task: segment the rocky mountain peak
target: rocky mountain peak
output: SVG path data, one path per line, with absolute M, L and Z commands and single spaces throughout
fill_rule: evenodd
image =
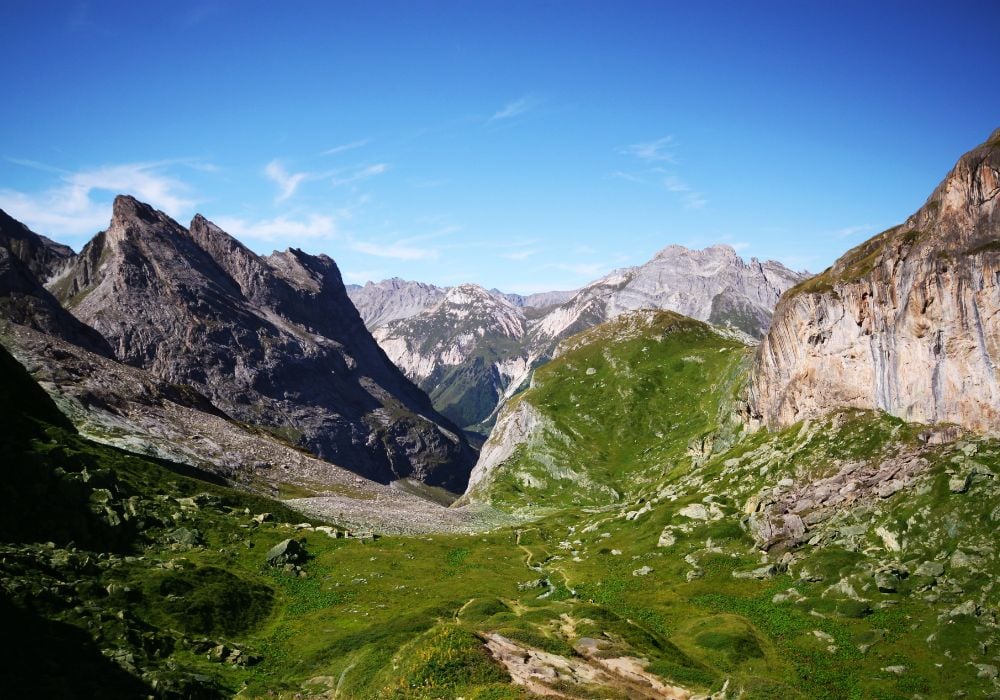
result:
M 318 293 L 328 284 L 342 286 L 342 281 L 339 269 L 331 258 L 325 255 L 313 255 L 296 248 L 289 248 L 284 251 L 276 251 L 266 258 L 269 265 L 284 279 L 295 287 Z
M 484 288 L 476 284 L 466 283 L 448 289 L 441 304 L 464 305 L 478 305 L 515 307 L 508 300 L 494 295 Z
M 463 487 L 474 456 L 468 444 L 448 421 L 434 412 L 428 399 L 389 362 L 364 327 L 345 290 L 337 267 L 329 257 L 309 255 L 294 249 L 264 259 L 204 217 L 196 216 L 188 229 L 131 196 L 116 197 L 111 227 L 90 241 L 60 284 L 64 302 L 80 320 L 98 330 L 110 342 L 117 360 L 143 369 L 165 381 L 192 386 L 235 419 L 288 433 L 296 443 L 321 457 L 382 482 L 409 476 L 453 488 Z
M 115 197 L 113 204 L 113 209 L 111 225 L 124 227 L 135 221 L 140 221 L 148 223 L 155 223 L 160 221 L 166 216 L 148 204 L 139 201 L 132 196 L 123 194 Z
M 698 261 L 718 260 L 731 261 L 741 261 L 735 249 L 727 244 L 715 244 L 700 250 L 688 248 L 677 244 L 670 244 L 655 254 L 653 260 L 676 260 L 680 259 Z

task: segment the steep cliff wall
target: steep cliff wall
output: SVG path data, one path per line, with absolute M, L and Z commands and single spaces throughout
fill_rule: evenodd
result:
M 844 406 L 882 410 L 905 419 L 920 422 L 952 422 L 980 431 L 1000 430 L 1000 266 L 1000 128 L 985 143 L 964 155 L 919 211 L 900 226 L 885 231 L 845 254 L 829 270 L 788 290 L 778 303 L 769 333 L 758 348 L 751 385 L 750 408 L 753 418 L 771 426 L 784 426 Z

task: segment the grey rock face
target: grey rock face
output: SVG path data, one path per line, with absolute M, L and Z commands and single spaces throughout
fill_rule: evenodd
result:
M 287 539 L 280 542 L 270 549 L 265 556 L 265 563 L 274 567 L 278 567 L 288 564 L 299 564 L 305 562 L 307 555 L 305 548 L 296 540 L 292 539 Z
M 381 482 L 409 476 L 457 490 L 464 486 L 475 455 L 458 431 L 432 409 L 429 400 L 390 363 L 369 334 L 348 298 L 335 263 L 325 256 L 310 256 L 296 249 L 261 258 L 200 215 L 188 229 L 132 198 L 117 197 L 111 226 L 88 243 L 66 271 L 49 285 L 76 317 L 94 328 L 110 342 L 117 360 L 143 369 L 168 382 L 193 386 L 232 417 L 251 424 L 277 429 L 319 456 Z
M 536 293 L 528 295 L 522 295 L 502 292 L 496 289 L 491 289 L 489 293 L 503 298 L 519 308 L 534 309 L 544 310 L 566 302 L 574 296 L 578 290 L 566 291 L 556 291 Z
M 804 275 L 792 271 L 775 261 L 742 260 L 730 246 L 718 245 L 698 251 L 671 244 L 644 265 L 618 270 L 584 287 L 571 299 L 545 316 L 533 329 L 534 345 L 539 345 L 546 339 L 559 339 L 616 317 L 624 312 L 641 309 L 664 309 L 721 326 L 729 325 L 759 339 L 767 330 L 773 309 L 782 293 L 803 279 Z
M 1000 430 L 1000 215 L 1000 133 L 997 129 L 985 143 L 963 156 L 918 212 L 900 226 L 888 230 L 845 254 L 828 270 L 785 294 L 778 305 L 771 330 L 759 348 L 754 367 L 750 400 L 752 417 L 768 425 L 782 426 L 844 406 L 877 409 L 915 422 L 951 422 L 979 431 Z
M 373 330 L 390 322 L 411 317 L 433 306 L 444 297 L 447 290 L 433 285 L 393 278 L 376 283 L 369 282 L 363 286 L 349 285 L 347 292 L 368 328 Z
M 42 283 L 56 274 L 75 256 L 72 249 L 33 232 L 24 225 L 0 210 L 0 245 L 9 251 L 25 265 Z

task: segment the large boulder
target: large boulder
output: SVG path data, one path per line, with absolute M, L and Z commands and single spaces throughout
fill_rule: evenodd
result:
M 276 567 L 281 567 L 287 564 L 300 564 L 305 562 L 307 558 L 307 553 L 304 546 L 298 540 L 290 539 L 286 539 L 272 547 L 266 555 L 265 561 L 268 565 Z

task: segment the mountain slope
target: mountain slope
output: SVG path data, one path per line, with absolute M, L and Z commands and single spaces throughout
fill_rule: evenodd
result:
M 467 284 L 452 288 L 432 307 L 417 315 L 388 323 L 376 329 L 373 335 L 389 357 L 403 372 L 429 394 L 436 408 L 459 425 L 470 426 L 479 423 L 489 416 L 512 379 L 525 373 L 527 359 L 520 349 L 527 325 L 521 309 L 478 286 Z
M 801 280 L 803 276 L 774 261 L 761 262 L 754 258 L 747 262 L 740 258 L 731 246 L 717 245 L 699 251 L 671 245 L 657 253 L 650 261 L 640 266 L 618 270 L 584 287 L 572 298 L 540 321 L 534 329 L 535 346 L 549 339 L 560 339 L 599 322 L 610 320 L 627 311 L 642 309 L 663 309 L 718 325 L 728 325 L 759 339 L 767 330 L 773 309 L 782 292 Z
M 666 311 L 637 311 L 564 340 L 555 359 L 535 371 L 531 387 L 505 406 L 472 474 L 466 498 L 517 507 L 533 503 L 551 507 L 557 505 L 604 505 L 630 498 L 657 479 L 678 459 L 686 460 L 689 450 L 702 451 L 705 439 L 718 431 L 729 418 L 720 415 L 720 404 L 734 392 L 735 373 L 746 357 L 745 346 L 712 330 L 707 324 Z
M 110 228 L 96 236 L 50 286 L 75 316 L 104 335 L 119 361 L 145 369 L 165 381 L 192 386 L 231 416 L 250 424 L 285 430 L 292 439 L 323 458 L 382 482 L 409 476 L 454 489 L 463 487 L 474 455 L 462 436 L 431 408 L 430 401 L 393 366 L 370 337 L 348 298 L 333 260 L 290 251 L 265 260 L 199 216 L 189 230 L 131 197 L 117 197 Z
M 830 269 L 787 292 L 778 305 L 771 331 L 758 349 L 750 402 L 755 416 L 768 425 L 784 426 L 844 406 L 876 408 L 911 421 L 956 423 L 978 430 L 1000 430 L 1000 218 L 1000 133 L 997 129 L 986 142 L 963 156 L 916 214 L 843 255 Z
M 8 250 L 23 263 L 40 281 L 44 282 L 57 273 L 75 256 L 72 249 L 33 232 L 20 222 L 12 218 L 4 211 L 0 210 L 0 246 Z

